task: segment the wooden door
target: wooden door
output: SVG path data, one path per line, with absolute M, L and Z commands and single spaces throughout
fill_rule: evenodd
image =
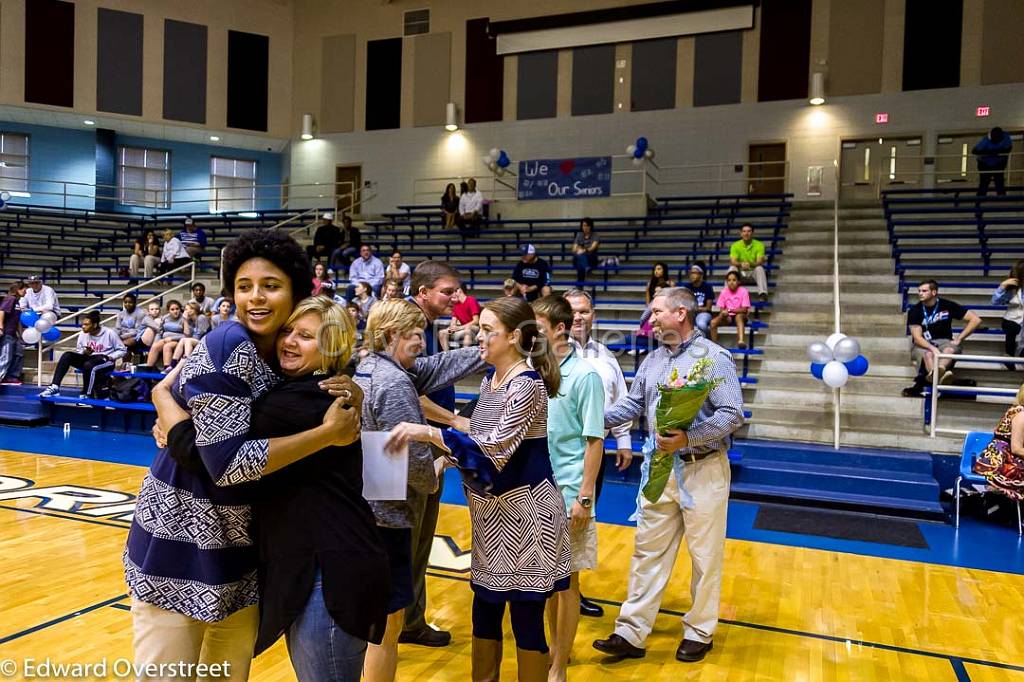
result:
M 359 201 L 361 197 L 357 190 L 362 186 L 361 171 L 361 165 L 337 165 L 336 170 L 336 209 L 339 219 L 342 214 L 353 212 L 353 204 Z M 359 212 L 359 206 L 356 206 L 356 212 Z
M 771 143 L 769 144 L 750 144 L 749 149 L 747 172 L 748 193 L 753 195 L 758 194 L 780 194 L 785 192 L 786 182 L 786 143 Z

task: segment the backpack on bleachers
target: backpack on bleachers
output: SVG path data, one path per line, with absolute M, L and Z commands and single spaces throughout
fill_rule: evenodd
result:
M 147 402 L 150 398 L 150 388 L 149 383 L 146 379 L 131 377 L 116 377 L 111 380 L 109 391 L 110 399 L 119 402 L 126 403 Z

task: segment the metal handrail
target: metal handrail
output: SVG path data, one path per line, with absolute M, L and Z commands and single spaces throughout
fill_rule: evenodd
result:
M 135 285 L 91 305 L 57 319 L 53 324 L 54 328 L 62 323 L 73 320 L 83 314 L 99 308 L 110 302 L 122 299 L 127 294 L 186 270 L 190 270 L 190 278 L 184 282 L 152 296 L 136 305 L 143 306 L 154 300 L 160 299 L 168 294 L 187 286 L 190 289 L 196 278 L 196 263 L 193 261 L 143 282 Z M 37 385 L 42 387 L 42 380 L 43 354 L 44 350 L 52 350 L 58 346 L 64 345 L 75 339 L 75 335 L 73 335 L 58 340 L 48 345 L 44 345 L 43 340 L 37 341 Z M 116 319 L 116 313 L 105 318 L 101 318 L 101 325 L 112 320 Z
M 946 353 L 939 353 L 934 360 L 932 374 L 931 411 L 930 437 L 934 438 L 938 432 L 961 435 L 969 433 L 968 431 L 953 429 L 937 429 L 938 411 L 938 398 L 941 391 L 975 394 L 988 393 L 996 393 L 1000 395 L 1014 396 L 1020 390 L 998 387 L 982 387 L 944 386 L 939 383 L 939 367 L 941 359 L 954 359 L 958 361 L 972 361 L 1002 364 L 1024 364 L 1024 358 L 1009 356 L 970 355 Z
M 841 329 L 840 283 L 839 250 L 839 168 L 838 159 L 833 159 L 833 164 L 836 186 L 834 194 L 833 209 L 834 213 L 833 266 L 834 332 L 838 334 Z M 840 442 L 841 388 L 835 388 L 833 397 L 834 401 L 834 448 L 839 450 Z

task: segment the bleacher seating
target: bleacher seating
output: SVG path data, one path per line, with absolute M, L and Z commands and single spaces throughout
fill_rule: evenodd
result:
M 963 349 L 966 354 L 1000 356 L 1004 354 L 1004 334 L 999 325 L 1005 307 L 991 305 L 991 295 L 1015 261 L 1024 257 L 1024 187 L 1008 187 L 1006 196 L 977 197 L 974 188 L 954 188 L 927 190 L 892 190 L 883 192 L 883 205 L 905 311 L 917 303 L 916 290 L 920 280 L 935 279 L 939 284 L 940 297 L 951 299 L 971 309 L 983 319 L 983 325 L 967 340 Z M 940 422 L 951 413 L 961 422 L 975 423 L 980 430 L 991 430 L 1007 397 L 996 393 L 985 393 L 975 396 L 968 392 L 944 391 Z M 960 361 L 955 372 L 958 378 L 976 381 L 980 387 L 1013 388 L 1021 384 L 1022 374 L 997 363 Z M 930 410 L 925 409 L 925 419 L 931 419 Z

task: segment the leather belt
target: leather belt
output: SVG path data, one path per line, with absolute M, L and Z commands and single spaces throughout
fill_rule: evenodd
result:
M 699 454 L 692 454 L 680 455 L 680 457 L 684 462 L 689 463 L 695 463 L 702 460 L 719 453 L 717 450 Z

